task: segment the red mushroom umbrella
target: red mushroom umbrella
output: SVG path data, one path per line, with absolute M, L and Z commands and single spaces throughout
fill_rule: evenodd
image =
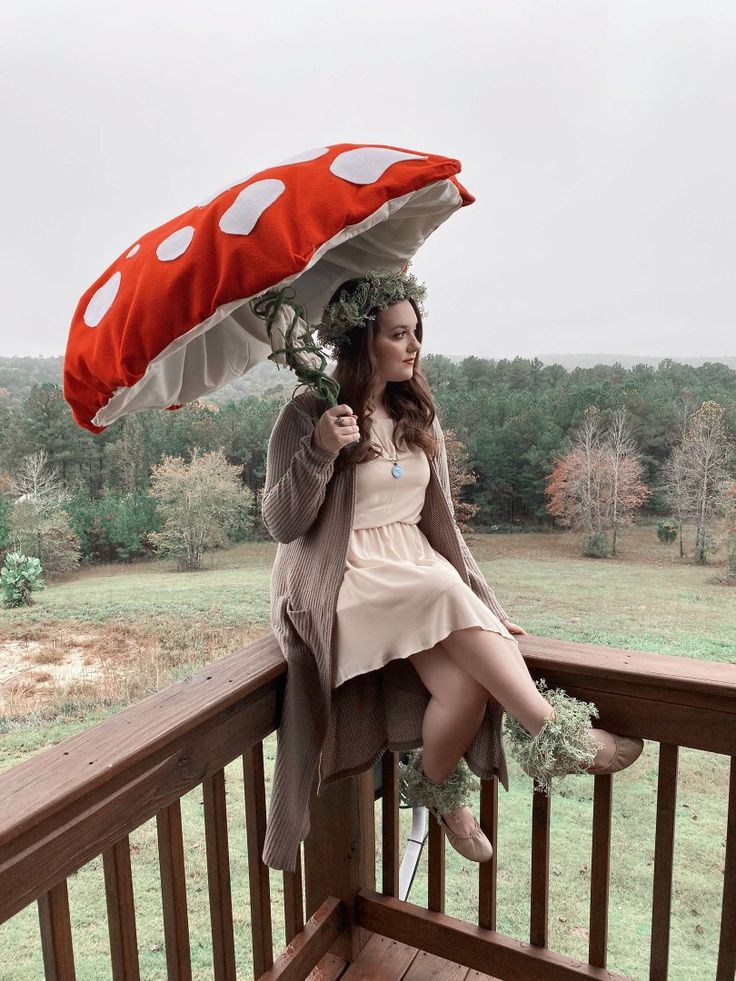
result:
M 454 211 L 476 200 L 454 177 L 462 169 L 457 159 L 385 145 L 336 144 L 305 152 L 234 183 L 133 242 L 81 296 L 70 327 L 63 369 L 63 393 L 78 424 L 96 434 L 126 414 L 153 408 L 176 409 L 232 381 L 266 358 L 286 364 L 273 339 L 284 335 L 288 318 L 280 309 L 281 327 L 265 324 L 254 300 L 289 285 L 305 324 L 317 322 L 332 293 L 345 280 L 376 268 L 401 271 L 429 235 Z

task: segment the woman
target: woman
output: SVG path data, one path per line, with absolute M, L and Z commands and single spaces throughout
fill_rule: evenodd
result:
M 421 726 L 422 751 L 415 753 L 405 775 L 415 803 L 425 804 L 442 824 L 454 849 L 474 861 L 490 859 L 492 848 L 466 803 L 470 784 L 459 764 L 476 738 L 491 705 L 518 720 L 514 740 L 523 766 L 541 782 L 562 772 L 613 772 L 632 763 L 644 744 L 583 725 L 597 709 L 558 692 L 551 703 L 532 680 L 513 635 L 526 632 L 510 620 L 481 575 L 450 514 L 458 548 L 437 533 L 440 509 L 431 479 L 436 467 L 446 502 L 450 496 L 444 440 L 434 410 L 433 398 L 418 361 L 423 337 L 422 304 L 426 290 L 409 274 L 378 272 L 341 284 L 325 309 L 317 336 L 338 351 L 334 378 L 340 383 L 341 405 L 314 411 L 311 435 L 301 437 L 301 446 L 313 455 L 309 475 L 302 459 L 270 464 L 263 504 L 264 520 L 280 542 L 279 517 L 286 514 L 307 550 L 349 495 L 328 496 L 329 485 L 349 472 L 353 488 L 349 538 L 341 567 L 334 611 L 325 600 L 287 604 L 286 616 L 307 647 L 317 639 L 316 609 L 331 623 L 329 665 L 332 707 L 344 690 L 370 678 L 389 693 L 399 662 L 411 665 L 427 695 Z M 283 594 L 287 577 L 282 556 L 273 567 L 280 584 L 271 597 Z M 303 578 L 292 575 L 290 589 L 304 591 Z M 269 458 L 277 451 L 279 423 L 269 446 Z M 298 481 L 311 480 L 300 503 Z M 298 530 L 293 525 L 296 514 L 303 516 Z

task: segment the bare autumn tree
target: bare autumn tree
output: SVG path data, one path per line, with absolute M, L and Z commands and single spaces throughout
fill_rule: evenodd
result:
M 697 407 L 697 400 L 694 398 L 690 389 L 686 387 L 681 390 L 679 394 L 679 398 L 676 404 L 677 412 L 677 432 L 681 440 L 687 431 L 692 413 Z
M 651 494 L 641 480 L 643 469 L 637 449 L 636 441 L 630 428 L 625 407 L 621 406 L 611 413 L 603 442 L 604 453 L 608 458 L 611 476 L 610 493 L 610 526 L 612 530 L 612 553 L 615 557 L 619 526 L 624 523 L 629 523 L 633 514 Z
M 692 413 L 697 406 L 688 388 L 681 390 L 677 407 L 674 440 L 671 450 L 661 467 L 659 486 L 663 497 L 672 510 L 678 525 L 679 558 L 684 558 L 684 523 L 693 512 L 694 506 L 689 494 L 690 488 L 686 479 L 686 471 L 683 445 Z
M 664 498 L 668 503 L 673 512 L 678 525 L 679 552 L 680 558 L 684 558 L 684 523 L 693 512 L 694 508 L 690 495 L 691 488 L 686 478 L 685 452 L 682 443 L 678 443 L 672 449 L 663 464 L 660 476 L 660 484 Z
M 620 528 L 634 523 L 636 514 L 651 496 L 651 492 L 642 479 L 644 468 L 638 455 L 625 455 L 618 459 L 614 458 L 611 446 L 607 447 L 608 488 L 610 492 L 610 521 L 607 526 L 612 530 L 612 555 L 616 554 L 617 533 Z
M 583 549 L 585 554 L 615 554 L 618 529 L 623 525 L 632 523 L 635 513 L 648 498 L 651 493 L 642 480 L 643 468 L 628 423 L 625 409 L 618 409 L 607 418 L 592 404 L 586 410 L 579 426 L 572 436 L 569 450 L 556 460 L 545 490 L 548 499 L 547 510 L 564 526 L 583 531 Z M 606 533 L 613 530 L 613 544 L 609 548 L 606 543 Z
M 682 515 L 695 521 L 695 560 L 704 563 L 712 546 L 708 536 L 709 523 L 721 507 L 724 487 L 727 482 L 734 455 L 734 442 L 726 428 L 724 407 L 713 401 L 706 401 L 691 413 L 681 443 L 673 449 L 664 467 L 665 482 L 674 499 L 677 494 L 677 507 Z
M 195 447 L 190 464 L 181 457 L 165 456 L 159 465 L 153 467 L 151 475 L 151 495 L 157 501 L 162 523 L 162 530 L 149 532 L 147 537 L 160 554 L 177 556 L 179 569 L 192 570 L 200 568 L 204 551 L 225 546 L 230 542 L 228 531 L 239 523 L 251 518 L 253 495 L 249 488 L 243 486 L 240 480 L 240 467 L 228 464 L 222 449 L 202 454 Z
M 63 507 L 72 497 L 57 472 L 50 467 L 46 452 L 42 450 L 23 456 L 9 479 L 10 495 L 15 498 L 10 512 L 9 525 L 13 550 L 38 558 L 45 573 L 49 576 L 68 571 L 76 566 L 80 559 L 79 540 L 70 526 L 68 516 Z
M 69 501 L 71 496 L 65 487 L 60 477 L 49 465 L 48 456 L 45 450 L 41 450 L 22 457 L 14 472 L 10 475 L 10 493 L 16 498 L 34 497 L 38 502 L 40 506 L 48 507 Z

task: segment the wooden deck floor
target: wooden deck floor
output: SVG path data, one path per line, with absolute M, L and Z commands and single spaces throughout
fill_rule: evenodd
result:
M 317 968 L 310 973 L 308 981 L 332 981 L 346 979 L 353 981 L 500 981 L 495 977 L 487 975 L 381 935 L 374 933 L 353 964 L 347 965 L 338 958 L 328 954 Z

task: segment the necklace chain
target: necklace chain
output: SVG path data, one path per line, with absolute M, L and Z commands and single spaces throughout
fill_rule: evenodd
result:
M 400 478 L 403 474 L 403 469 L 398 462 L 398 449 L 394 443 L 393 447 L 395 455 L 393 459 L 389 453 L 388 457 L 383 453 L 383 447 L 379 442 L 378 449 L 380 454 L 383 458 L 388 458 L 393 465 L 391 471 L 393 477 Z

